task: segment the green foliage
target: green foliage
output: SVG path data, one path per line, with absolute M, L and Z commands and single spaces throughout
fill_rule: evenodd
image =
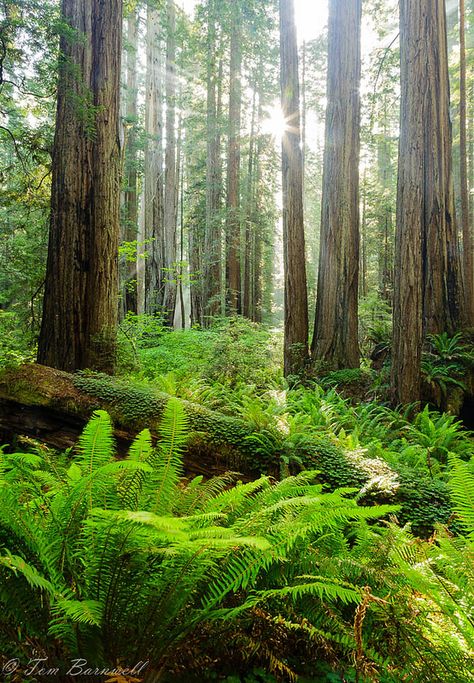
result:
M 191 374 L 194 381 L 200 380 L 213 384 L 217 383 L 232 389 L 241 385 L 252 385 L 256 390 L 266 388 L 270 384 L 281 381 L 281 371 L 277 354 L 279 347 L 279 339 L 269 334 L 267 330 L 242 318 L 217 318 L 209 329 L 176 331 L 162 336 L 154 348 L 146 349 L 140 341 L 136 345 L 142 348 L 139 355 L 143 375 L 150 380 L 172 371 L 178 381 L 185 379 L 183 385 L 187 384 Z
M 321 542 L 320 554 L 332 537 L 336 545 L 346 525 L 378 518 L 393 509 L 386 507 L 362 508 L 342 493 L 323 494 L 310 471 L 274 484 L 267 478 L 229 488 L 227 479 L 180 481 L 181 451 L 188 438 L 186 422 L 179 402 L 171 401 L 166 408 L 157 450 L 152 449 L 148 432 L 139 435 L 126 459 L 114 461 L 110 418 L 99 410 L 86 427 L 72 465 L 49 457 L 8 456 L 1 461 L 0 588 L 2 635 L 19 626 L 23 637 L 15 640 L 18 657 L 27 662 L 32 645 L 62 661 L 72 656 L 82 656 L 99 664 L 150 659 L 151 670 L 160 669 L 166 658 L 201 624 L 245 618 L 259 604 L 286 603 L 298 605 L 304 597 L 321 605 L 358 604 L 362 592 L 357 586 L 320 573 L 305 557 L 304 548 Z M 279 667 L 269 653 L 269 660 L 276 672 Z M 11 652 L 12 643 L 1 643 Z
M 369 295 L 361 299 L 359 303 L 359 336 L 362 350 L 369 357 L 375 346 L 382 346 L 389 349 L 391 345 L 392 326 L 391 311 L 390 304 L 376 293 L 374 292 Z
M 399 498 L 402 502 L 401 509 L 397 516 L 401 524 L 409 524 L 414 533 L 422 537 L 427 537 L 431 535 L 437 524 L 447 525 L 452 518 L 453 510 L 449 488 L 446 482 L 439 479 L 433 479 L 421 476 L 415 471 L 406 471 L 400 475 Z
M 5 311 L 0 309 L 0 367 L 16 366 L 28 361 L 33 360 L 32 344 L 30 335 L 23 333 L 20 326 L 17 314 L 12 311 Z
M 422 364 L 422 373 L 425 381 L 432 389 L 439 389 L 441 395 L 440 408 L 446 408 L 447 397 L 450 388 L 466 389 L 465 379 L 467 371 L 474 366 L 474 353 L 463 341 L 462 333 L 458 333 L 450 338 L 446 332 L 441 334 L 428 336 L 429 349 L 423 353 Z
M 408 423 L 404 428 L 409 438 L 429 451 L 429 455 L 446 464 L 448 453 L 454 453 L 460 456 L 467 456 L 472 453 L 472 440 L 468 432 L 464 430 L 462 425 L 454 416 L 444 413 L 439 413 L 426 406 L 416 417 L 413 423 Z
M 354 384 L 357 385 L 366 382 L 371 379 L 371 375 L 366 370 L 359 368 L 346 369 L 330 372 L 323 376 L 320 381 L 321 385 L 328 388 Z

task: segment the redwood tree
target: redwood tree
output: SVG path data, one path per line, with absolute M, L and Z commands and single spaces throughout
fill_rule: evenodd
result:
M 401 127 L 397 207 L 392 382 L 394 399 L 398 404 L 420 400 L 420 368 L 423 339 L 426 334 L 443 332 L 454 333 L 462 320 L 462 292 L 460 276 L 460 261 L 454 207 L 451 154 L 452 142 L 449 115 L 449 88 L 445 0 L 400 0 L 401 86 Z
M 143 198 L 144 228 L 147 257 L 145 263 L 145 309 L 148 314 L 161 313 L 163 309 L 164 287 L 163 278 L 164 258 L 164 176 L 163 143 L 163 73 L 161 46 L 161 34 L 162 30 L 161 11 L 154 3 L 149 3 L 147 7 L 146 32 L 146 64 L 145 125 L 146 139 L 144 165 L 144 189 Z
M 164 216 L 164 263 L 165 267 L 164 284 L 164 296 L 163 305 L 166 323 L 169 327 L 173 326 L 177 289 L 177 273 L 176 269 L 177 253 L 177 202 L 179 177 L 177 173 L 176 118 L 176 8 L 174 0 L 167 0 L 166 91 L 166 136 L 165 169 Z
M 463 242 L 463 266 L 466 309 L 466 318 L 469 326 L 474 326 L 474 268 L 473 239 L 471 231 L 471 217 L 469 197 L 468 160 L 467 119 L 467 75 L 466 52 L 466 19 L 465 0 L 460 0 L 459 5 L 460 31 L 460 164 L 461 206 L 461 218 Z
M 229 108 L 228 154 L 227 163 L 227 192 L 226 245 L 227 257 L 226 262 L 227 300 L 228 308 L 231 313 L 241 313 L 241 265 L 240 214 L 240 179 L 241 145 L 240 135 L 241 123 L 242 92 L 241 81 L 242 57 L 241 49 L 242 23 L 240 2 L 234 0 L 232 7 L 230 47 L 230 75 Z
M 206 123 L 207 145 L 206 168 L 206 213 L 203 285 L 203 306 L 205 316 L 211 316 L 219 314 L 221 305 L 221 221 L 220 215 L 222 187 L 221 146 L 221 135 L 220 131 L 218 85 L 219 75 L 217 41 L 217 11 L 216 0 L 207 0 L 207 102 Z
M 362 0 L 329 0 L 329 13 L 327 100 L 320 249 L 316 313 L 312 350 L 314 359 L 323 362 L 328 369 L 359 367 L 358 326 L 359 219 L 360 98 L 361 50 L 360 43 Z
M 127 20 L 127 54 L 125 112 L 126 129 L 125 140 L 125 160 L 124 171 L 125 179 L 123 239 L 127 242 L 136 242 L 138 238 L 138 193 L 137 150 L 137 129 L 138 109 L 137 96 L 138 92 L 137 73 L 138 37 L 138 16 L 136 10 L 131 10 Z M 123 313 L 125 314 L 129 311 L 137 313 L 137 257 L 133 259 L 127 258 L 125 271 L 123 275 Z
M 67 27 L 61 36 L 56 129 L 53 152 L 53 169 L 49 245 L 42 326 L 39 341 L 38 362 L 69 371 L 89 367 L 109 371 L 113 366 L 118 303 L 118 257 L 120 186 L 119 99 L 122 19 L 122 0 L 62 0 L 62 17 Z
M 301 141 L 300 106 L 297 39 L 293 0 L 280 0 L 281 90 L 281 99 L 282 111 L 286 124 L 282 140 L 283 233 L 285 286 L 284 357 L 284 368 L 285 376 L 301 373 L 308 354 L 308 314 L 303 204 L 303 165 Z

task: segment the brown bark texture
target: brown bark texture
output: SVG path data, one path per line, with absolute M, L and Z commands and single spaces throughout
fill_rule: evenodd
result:
M 449 114 L 449 86 L 447 56 L 446 21 L 444 1 L 425 2 L 400 0 L 401 82 L 401 127 L 397 205 L 392 383 L 395 403 L 409 403 L 420 399 L 420 365 L 423 340 L 426 334 L 446 331 L 452 333 L 457 329 L 462 313 L 459 248 L 456 231 L 451 156 L 452 141 Z
M 55 137 L 54 141 L 50 231 L 43 317 L 39 343 L 38 358 L 44 364 L 66 370 L 89 367 L 111 370 L 114 364 L 115 336 L 118 307 L 118 257 L 120 190 L 119 103 L 122 17 L 120 0 L 62 0 L 62 18 L 71 29 L 64 32 L 60 42 L 60 65 Z
M 452 140 L 446 24 L 446 12 L 444 0 L 419 2 L 404 0 L 400 3 L 401 19 L 401 31 L 405 32 L 410 49 L 414 50 L 409 68 L 409 78 L 418 85 L 412 105 L 419 108 L 423 116 L 422 127 L 418 131 L 422 146 L 417 159 L 418 168 L 422 176 L 423 188 L 421 208 L 423 213 L 422 219 L 423 287 L 423 331 L 425 335 L 446 332 L 454 334 L 464 319 L 464 306 L 460 256 L 455 212 L 452 164 Z
M 324 364 L 324 368 L 333 370 L 359 366 L 358 323 L 359 225 L 360 97 L 361 51 L 360 41 L 362 1 L 329 0 L 329 17 L 327 99 L 320 247 L 315 325 L 312 346 L 313 359 Z
M 467 125 L 467 76 L 466 53 L 466 21 L 465 0 L 459 0 L 460 38 L 460 174 L 461 196 L 461 212 L 463 255 L 463 266 L 466 312 L 466 321 L 469 327 L 474 327 L 474 262 L 473 241 L 469 195 Z
M 284 368 L 285 376 L 301 374 L 308 355 L 308 312 L 303 204 L 303 163 L 301 147 L 300 105 L 297 40 L 293 0 L 280 0 L 280 37 L 281 57 L 280 74 L 282 111 L 286 124 L 286 129 L 282 138 L 283 235 L 285 291 L 284 312 Z

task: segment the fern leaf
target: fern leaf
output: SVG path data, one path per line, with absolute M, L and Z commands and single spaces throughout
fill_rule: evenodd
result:
M 83 474 L 91 474 L 99 467 L 107 463 L 113 458 L 114 454 L 113 432 L 111 420 L 107 412 L 97 409 L 83 431 L 78 444 L 79 455 L 75 461 L 81 468 Z
M 158 457 L 154 475 L 150 481 L 154 489 L 152 494 L 154 502 L 152 509 L 156 514 L 164 514 L 171 511 L 174 505 L 179 480 L 182 475 L 182 452 L 189 437 L 188 420 L 181 402 L 175 399 L 170 399 L 167 404 L 161 421 L 159 433 L 160 439 L 158 446 Z

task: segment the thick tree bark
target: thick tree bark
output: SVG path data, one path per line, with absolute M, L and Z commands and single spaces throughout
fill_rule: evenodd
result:
M 324 364 L 325 369 L 339 369 L 359 366 L 358 323 L 359 223 L 360 98 L 361 48 L 360 40 L 362 1 L 329 0 L 328 71 L 327 100 L 321 228 L 321 236 L 315 325 L 312 345 L 313 359 Z
M 164 189 L 163 166 L 163 122 L 162 91 L 163 85 L 161 43 L 161 22 L 160 11 L 150 3 L 147 9 L 147 32 L 146 36 L 147 50 L 145 116 L 145 130 L 147 137 L 145 150 L 144 171 L 144 225 L 147 257 L 145 263 L 145 309 L 148 314 L 162 313 L 164 292 L 163 274 L 164 262 Z
M 410 72 L 409 78 L 418 82 L 418 92 L 414 105 L 423 111 L 423 129 L 419 133 L 423 142 L 423 157 L 418 159 L 420 166 L 423 170 L 423 233 L 422 237 L 423 267 L 423 334 L 436 334 L 446 331 L 453 335 L 464 320 L 464 306 L 460 257 L 454 203 L 454 190 L 452 172 L 452 142 L 446 26 L 446 13 L 444 0 L 435 0 L 434 2 L 408 3 L 416 21 L 412 26 L 410 17 L 402 30 L 408 32 L 407 39 L 422 45 L 420 61 L 414 61 L 415 73 Z M 406 13 L 402 14 L 406 1 L 400 5 L 402 20 Z
M 176 158 L 176 11 L 174 0 L 167 0 L 167 44 L 166 67 L 166 136 L 165 169 L 164 227 L 164 260 L 165 264 L 164 287 L 164 305 L 165 321 L 169 327 L 173 326 L 177 289 L 177 190 L 178 180 Z
M 444 0 L 430 2 L 415 0 L 400 0 L 401 82 L 401 128 L 398 184 L 392 382 L 395 403 L 409 403 L 420 399 L 420 367 L 423 338 L 427 333 L 454 332 L 460 322 L 462 304 L 459 255 L 455 221 L 451 160 L 451 130 L 449 118 L 449 91 L 446 37 L 446 20 Z
M 127 20 L 127 74 L 126 107 L 125 111 L 126 127 L 125 174 L 126 184 L 124 196 L 124 226 L 123 235 L 124 241 L 132 243 L 138 241 L 138 183 L 137 160 L 137 137 L 136 130 L 138 114 L 137 99 L 138 90 L 137 75 L 138 29 L 138 17 L 136 11 L 131 11 Z M 123 309 L 125 314 L 129 311 L 137 313 L 137 259 L 126 258 L 123 276 Z
M 241 10 L 239 2 L 234 2 L 232 9 L 231 42 L 230 47 L 230 82 L 229 105 L 229 126 L 227 172 L 227 206 L 226 229 L 227 259 L 226 269 L 227 273 L 227 302 L 229 313 L 241 313 L 241 250 L 240 227 L 241 220 L 240 211 L 240 172 L 241 150 L 240 132 L 241 124 L 241 69 L 242 63 L 241 44 Z
M 119 104 L 122 21 L 122 9 L 120 0 L 62 0 L 62 18 L 70 29 L 64 30 L 60 45 L 61 53 L 55 139 L 54 144 L 50 234 L 42 326 L 39 342 L 38 359 L 44 364 L 67 370 L 90 367 L 111 371 L 114 364 L 116 327 L 118 307 L 118 257 L 120 190 Z
M 280 0 L 280 34 L 281 62 L 280 75 L 282 112 L 287 125 L 282 138 L 283 236 L 285 284 L 284 360 L 284 376 L 301 374 L 308 355 L 308 313 L 303 203 L 303 164 L 301 146 L 300 108 L 297 40 L 293 0 Z
M 465 27 L 466 23 L 465 0 L 459 0 L 460 31 L 460 173 L 461 195 L 461 213 L 463 244 L 463 266 L 466 308 L 466 321 L 469 326 L 474 326 L 474 267 L 473 238 L 471 230 L 471 221 L 469 195 L 468 165 L 467 130 L 467 84 L 466 51 L 466 34 Z

